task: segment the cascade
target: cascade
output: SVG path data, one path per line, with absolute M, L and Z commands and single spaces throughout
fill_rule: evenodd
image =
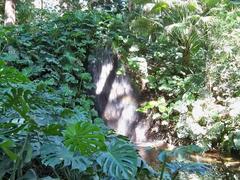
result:
M 137 111 L 138 105 L 136 94 L 128 76 L 126 73 L 118 73 L 120 61 L 117 55 L 113 53 L 111 49 L 101 49 L 94 52 L 88 59 L 89 65 L 88 69 L 92 75 L 93 81 L 95 85 L 94 95 L 96 96 L 95 102 L 96 108 L 100 115 L 105 121 L 108 126 L 116 131 L 116 133 L 129 137 L 130 140 L 134 142 L 141 142 L 146 141 L 146 132 L 148 128 L 145 122 L 141 121 L 140 115 Z

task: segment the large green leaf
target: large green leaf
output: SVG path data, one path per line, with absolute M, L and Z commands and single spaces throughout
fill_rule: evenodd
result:
M 107 152 L 101 152 L 98 158 L 97 159 L 98 164 L 102 167 L 104 174 L 105 172 L 108 176 L 113 177 L 117 179 L 130 179 L 135 177 L 137 170 L 137 155 L 135 150 L 132 145 L 128 143 L 121 140 L 118 140 L 114 139 L 113 141 L 109 143 Z
M 17 154 L 16 154 L 11 150 L 10 149 L 10 148 L 15 146 L 14 142 L 12 140 L 6 139 L 4 141 L 0 143 L 0 147 L 8 156 L 11 160 L 16 160 L 18 158 Z
M 22 83 L 29 82 L 29 79 L 21 73 L 14 68 L 12 67 L 6 66 L 4 62 L 2 61 L 0 61 L 0 81 L 1 85 L 3 83 L 20 83 L 20 82 Z
M 162 162 L 166 161 L 166 158 L 170 157 L 173 158 L 173 157 L 176 158 L 181 161 L 186 160 L 186 158 L 190 155 L 195 153 L 199 153 L 199 154 L 203 152 L 203 149 L 200 147 L 196 145 L 189 145 L 187 146 L 182 146 L 178 147 L 171 151 L 163 151 L 159 154 L 158 159 L 159 159 L 161 163 Z
M 169 8 L 169 4 L 166 2 L 159 2 L 158 4 L 157 2 L 151 10 L 151 13 L 158 14 L 156 13 L 160 13 L 160 12 Z
M 50 166 L 54 168 L 58 165 L 60 165 L 62 164 L 62 162 L 64 167 L 69 166 L 71 166 L 71 169 L 77 169 L 80 171 L 85 171 L 91 164 L 91 162 L 87 158 L 76 153 L 71 152 L 70 150 L 63 145 L 62 144 L 58 145 L 54 144 L 46 144 L 41 147 L 41 155 L 42 163 L 47 166 Z
M 154 1 L 150 0 L 134 0 L 134 3 L 139 4 L 143 4 L 152 3 Z
M 64 134 L 65 142 L 64 140 L 65 143 L 72 151 L 79 152 L 84 155 L 90 155 L 101 150 L 105 150 L 105 137 L 101 132 L 100 128 L 96 126 L 89 122 L 77 122 L 79 123 L 72 124 L 68 126 Z
M 149 174 L 153 176 L 158 176 L 159 175 L 157 171 L 156 171 L 143 159 L 139 157 L 138 160 L 137 165 L 139 169 L 147 171 L 148 173 Z
M 217 0 L 203 0 L 203 3 L 205 3 L 207 7 L 212 8 L 213 7 L 221 1 Z
M 20 180 L 38 180 L 39 179 L 36 173 L 33 169 L 30 169 L 24 174 L 25 175 L 17 179 Z
M 233 140 L 234 144 L 237 149 L 239 150 L 240 148 L 240 130 L 238 130 L 234 133 Z
M 177 173 L 179 171 L 191 173 L 195 173 L 199 174 L 204 175 L 210 171 L 211 171 L 211 166 L 207 164 L 196 162 L 192 162 L 188 163 L 182 162 L 174 161 L 171 163 L 166 163 L 166 166 L 170 169 L 172 173 Z
M 21 88 L 17 89 L 18 88 L 12 88 L 11 90 L 11 94 L 7 94 L 8 98 L 8 99 L 7 103 L 9 107 L 11 107 L 15 110 L 21 115 L 22 115 L 24 119 L 24 117 L 30 110 L 29 104 L 27 103 L 26 98 L 27 97 L 29 93 L 28 92 Z

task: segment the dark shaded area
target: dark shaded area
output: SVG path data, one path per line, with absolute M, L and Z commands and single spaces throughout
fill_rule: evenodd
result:
M 127 136 L 134 141 L 135 137 L 135 128 L 137 125 L 139 120 L 139 116 L 136 111 L 137 107 L 137 101 L 132 86 L 128 77 L 126 74 L 117 74 L 118 68 L 120 64 L 117 55 L 113 53 L 111 49 L 99 49 L 90 56 L 89 57 L 89 71 L 92 75 L 95 86 L 95 91 L 93 94 L 95 95 L 95 105 L 98 112 L 100 116 L 104 119 L 106 123 L 109 127 L 114 129 L 118 133 Z M 99 90 L 100 88 L 101 92 L 95 92 Z
M 102 68 L 103 66 L 108 64 L 108 63 L 112 64 L 112 69 L 109 73 L 101 93 L 99 94 L 95 94 L 96 96 L 96 103 L 95 103 L 97 111 L 98 111 L 101 116 L 103 116 L 103 112 L 105 111 L 106 106 L 108 102 L 109 97 L 112 86 L 113 83 L 116 77 L 116 72 L 118 64 L 117 61 L 118 61 L 117 56 L 112 54 L 109 50 L 105 49 L 104 50 L 100 50 L 95 54 L 97 55 L 95 59 L 90 59 L 89 66 L 89 70 L 92 75 L 94 84 L 97 85 L 95 84 L 99 81 L 101 72 L 102 72 Z

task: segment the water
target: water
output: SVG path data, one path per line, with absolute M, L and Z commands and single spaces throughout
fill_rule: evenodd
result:
M 138 112 L 136 111 L 138 107 L 137 97 L 135 92 L 126 73 L 119 71 L 120 64 L 119 59 L 110 49 L 99 49 L 98 51 L 94 52 L 92 56 L 89 56 L 89 70 L 91 73 L 93 78 L 93 82 L 95 85 L 95 89 L 94 93 L 96 97 L 95 105 L 97 110 L 108 126 L 116 131 L 116 133 L 126 136 L 133 142 L 141 142 L 146 141 L 145 135 L 148 128 L 147 123 L 141 121 Z
M 179 179 L 191 179 L 196 180 L 200 179 L 215 180 L 215 179 L 220 180 L 229 180 L 240 180 L 240 159 L 234 158 L 233 157 L 221 154 L 218 152 L 205 152 L 207 153 L 191 155 L 190 154 L 189 159 L 193 162 L 197 162 L 206 163 L 212 166 L 212 171 L 210 171 L 204 176 L 191 175 L 187 174 L 183 174 L 183 173 L 179 175 Z M 141 143 L 137 144 L 137 148 L 139 149 L 139 153 L 146 162 L 150 165 L 156 170 L 160 169 L 161 165 L 157 158 L 160 153 L 161 152 L 167 150 L 171 150 L 175 148 L 175 147 L 166 143 L 159 141 L 154 141 L 156 142 Z

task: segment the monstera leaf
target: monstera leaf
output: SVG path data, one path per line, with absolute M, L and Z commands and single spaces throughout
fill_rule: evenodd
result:
M 199 174 L 204 175 L 211 170 L 211 166 L 207 164 L 201 163 L 191 162 L 187 163 L 183 162 L 174 161 L 171 163 L 167 163 L 166 166 L 170 169 L 171 173 L 175 173 L 179 171 L 191 173 L 195 173 Z
M 109 176 L 118 179 L 129 179 L 133 178 L 136 174 L 137 168 L 137 155 L 135 149 L 129 144 L 121 140 L 118 140 L 114 139 L 108 146 L 108 151 L 106 152 L 102 152 L 97 159 L 97 163 L 102 167 L 103 172 L 107 174 Z
M 14 142 L 8 139 L 3 140 L 5 141 L 0 142 L 0 147 L 8 156 L 11 160 L 16 160 L 18 156 L 14 152 L 10 150 L 10 148 L 15 146 Z M 0 137 L 1 139 L 1 135 Z
M 8 66 L 5 65 L 4 61 L 1 61 L 0 59 L 0 83 L 25 83 L 30 81 L 29 79 L 17 70 L 15 68 Z
M 186 160 L 188 156 L 192 154 L 197 153 L 199 154 L 203 152 L 203 149 L 200 147 L 196 145 L 189 145 L 187 146 L 182 146 L 178 147 L 171 151 L 163 151 L 159 154 L 158 158 L 160 162 L 165 162 L 169 157 L 172 158 L 176 158 L 181 161 L 182 161 Z
M 153 176 L 158 176 L 159 175 L 157 171 L 156 171 L 148 164 L 147 163 L 145 160 L 139 157 L 138 159 L 137 166 L 139 169 L 147 171 L 148 173 L 149 174 Z
M 234 144 L 237 149 L 240 149 L 240 130 L 238 130 L 234 132 L 233 141 Z
M 220 1 L 218 0 L 203 0 L 203 3 L 207 5 L 208 8 L 211 8 L 217 5 Z
M 87 160 L 89 159 L 78 154 L 72 152 L 62 144 L 57 145 L 55 144 L 46 144 L 41 147 L 41 155 L 42 163 L 47 166 L 51 166 L 51 167 L 55 168 L 56 165 L 59 165 L 63 163 L 63 165 L 64 167 L 69 166 L 71 166 L 71 169 L 77 169 L 80 171 L 84 171 L 91 165 L 91 161 Z
M 100 128 L 96 126 L 89 122 L 77 122 L 79 123 L 72 124 L 68 126 L 64 134 L 65 141 L 64 141 L 66 146 L 67 145 L 72 151 L 79 152 L 84 155 L 90 155 L 96 152 L 107 149 L 106 148 L 105 143 L 105 137 L 101 132 Z
M 158 157 L 159 161 L 165 164 L 167 168 L 171 171 L 172 174 L 174 174 L 180 171 L 184 172 L 201 174 L 202 175 L 206 175 L 204 174 L 211 170 L 211 166 L 208 164 L 202 163 L 198 163 L 192 162 L 187 159 L 188 155 L 190 155 L 194 153 L 202 153 L 203 151 L 203 149 L 196 145 L 189 145 L 187 146 L 183 146 L 173 149 L 175 150 L 169 151 L 164 151 L 160 153 Z M 168 162 L 166 161 L 169 161 L 169 158 L 176 158 L 176 160 Z

